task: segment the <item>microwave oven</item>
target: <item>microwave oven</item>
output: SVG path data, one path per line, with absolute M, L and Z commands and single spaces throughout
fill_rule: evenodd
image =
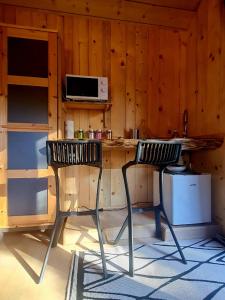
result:
M 65 79 L 65 100 L 82 100 L 87 101 L 91 100 L 100 101 L 107 101 L 108 99 L 108 79 L 109 78 L 105 77 L 85 76 L 77 75 L 66 74 Z

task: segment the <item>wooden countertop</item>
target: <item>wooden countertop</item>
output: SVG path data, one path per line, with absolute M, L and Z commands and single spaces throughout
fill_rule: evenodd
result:
M 217 137 L 205 137 L 177 138 L 171 139 L 159 138 L 149 139 L 150 141 L 153 140 L 172 140 L 183 143 L 182 144 L 182 150 L 190 151 L 205 150 L 216 149 L 220 147 L 223 143 L 224 139 L 221 135 Z M 135 149 L 136 146 L 139 140 L 133 139 L 115 138 L 111 140 L 102 140 L 104 150 L 114 150 L 112 149 L 124 150 Z

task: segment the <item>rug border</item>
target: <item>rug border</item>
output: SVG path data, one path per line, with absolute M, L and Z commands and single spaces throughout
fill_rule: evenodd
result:
M 78 268 L 79 252 L 77 251 L 73 251 L 72 256 L 70 268 L 69 272 L 67 285 L 66 290 L 65 300 L 71 300 L 72 290 L 75 286 L 76 290 L 76 300 L 77 298 L 77 272 Z
M 80 266 L 83 266 L 84 255 L 84 251 L 76 251 L 76 250 L 72 252 L 72 256 L 69 274 L 68 277 L 68 281 L 67 285 L 66 290 L 65 300 L 69 300 L 74 299 L 72 300 L 77 300 L 81 299 L 81 295 L 83 290 L 83 283 L 84 275 L 83 268 L 80 268 Z M 83 270 L 78 272 L 79 268 L 81 270 Z M 81 286 L 81 288 L 78 287 Z

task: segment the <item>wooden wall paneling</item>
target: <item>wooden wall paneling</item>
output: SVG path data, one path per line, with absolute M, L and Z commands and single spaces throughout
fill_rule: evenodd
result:
M 158 133 L 161 136 L 171 136 L 174 130 L 179 130 L 179 125 L 178 119 L 180 114 L 179 99 L 179 60 L 176 58 L 179 58 L 179 38 L 178 33 L 173 31 L 165 30 L 160 29 L 160 53 L 159 57 L 160 61 L 159 65 L 160 75 L 159 97 L 160 101 L 159 105 L 159 115 L 160 113 Z
M 48 14 L 38 11 L 33 10 L 31 15 L 32 25 L 33 26 L 39 28 L 47 28 L 47 24 Z
M 159 41 L 160 41 L 159 29 L 149 28 L 148 38 L 148 44 L 149 42 L 148 49 L 149 53 L 148 54 L 148 104 L 147 108 L 148 112 L 148 123 L 149 137 L 155 137 L 159 135 L 158 128 L 160 111 L 162 109 L 159 102 L 160 96 L 160 74 L 159 70 L 160 50 L 160 45 Z
M 104 58 L 103 47 L 103 41 L 105 37 L 103 35 L 103 24 L 102 20 L 98 20 L 92 19 L 89 22 L 89 44 L 88 42 L 89 48 L 89 75 L 94 76 L 102 76 L 104 75 L 103 70 L 103 62 Z M 102 111 L 96 110 L 90 110 L 89 113 L 90 127 L 94 129 L 101 129 L 103 126 L 103 115 Z
M 108 85 L 109 89 L 108 90 L 109 99 L 111 102 L 111 22 L 106 20 L 102 22 L 103 30 L 103 37 L 102 46 L 103 56 L 104 56 L 102 68 L 103 68 L 103 75 L 107 77 L 108 77 Z M 110 207 L 111 203 L 111 151 L 104 151 L 103 156 L 103 175 L 102 182 L 103 194 L 103 198 L 100 198 L 100 204 L 105 207 Z M 111 112 L 110 110 L 106 112 L 103 116 L 105 119 L 105 124 L 103 124 L 106 128 L 111 129 Z M 112 135 L 114 135 L 114 132 L 112 132 Z
M 125 97 L 126 102 L 125 127 L 125 137 L 131 138 L 132 129 L 137 127 L 136 122 L 136 33 L 136 24 L 127 24 L 126 29 L 126 93 Z M 132 203 L 133 202 L 137 201 L 136 188 L 136 169 L 137 168 L 133 167 L 128 170 L 127 174 L 131 198 Z M 135 152 L 136 151 L 132 150 L 130 151 L 126 151 L 126 161 L 134 160 Z
M 220 124 L 220 113 L 219 109 L 220 95 L 220 91 L 219 82 L 215 80 L 216 76 L 220 80 L 221 64 L 221 19 L 220 14 L 218 17 L 218 12 L 222 11 L 224 4 L 223 2 L 216 0 L 212 0 L 210 3 L 210 8 L 208 8 L 208 55 L 207 78 L 207 97 L 205 103 L 207 107 L 207 115 L 204 131 L 208 134 L 217 132 Z
M 0 29 L 0 50 L 1 48 L 0 57 L 0 227 L 7 227 L 8 223 L 7 212 L 7 179 L 6 175 L 7 163 L 7 130 L 1 126 L 7 123 L 7 94 L 6 83 L 7 61 L 6 59 L 7 55 L 6 32 L 6 28 L 2 27 Z
M 79 21 L 78 29 L 79 47 L 79 51 L 80 71 L 79 69 L 80 74 L 85 75 L 89 74 L 89 21 L 86 17 L 80 17 L 78 23 Z M 79 206 L 84 206 L 89 207 L 90 205 L 90 168 L 86 167 L 80 167 L 80 180 L 79 185 L 80 183 L 79 191 L 80 189 L 79 202 Z M 87 110 L 80 110 L 79 115 L 79 128 L 81 128 L 86 131 L 88 130 L 89 126 L 89 111 Z
M 103 46 L 103 57 L 104 55 L 103 64 L 103 72 L 104 76 L 108 77 L 108 89 L 109 101 L 111 101 L 111 25 L 110 21 L 103 21 Z M 107 128 L 111 128 L 111 112 L 110 110 L 106 112 L 105 113 L 105 127 Z
M 179 65 L 179 93 L 180 111 L 178 127 L 179 127 L 179 136 L 183 136 L 184 127 L 183 124 L 183 114 L 185 110 L 186 108 L 187 110 L 187 49 L 188 31 L 181 31 L 183 32 L 179 32 L 179 51 L 180 55 L 179 60 L 180 64 Z M 195 66 L 192 67 L 195 68 Z
M 111 125 L 113 129 L 114 136 L 118 136 L 123 137 L 125 128 L 125 97 L 126 89 L 125 91 L 126 61 L 126 43 L 125 45 L 126 37 L 126 26 L 123 22 L 113 21 L 111 23 L 111 89 L 112 103 L 113 103 L 111 111 Z M 114 206 L 122 205 L 125 203 L 124 190 L 124 186 L 120 183 L 123 182 L 122 176 L 121 167 L 125 162 L 125 153 L 115 150 L 112 151 L 111 164 L 111 205 Z
M 3 22 L 3 5 L 0 5 L 0 21 Z
M 198 12 L 198 16 L 195 30 L 198 34 L 197 45 L 197 62 L 196 62 L 198 74 L 197 80 L 198 98 L 198 108 L 195 113 L 196 123 L 197 124 L 193 131 L 196 134 L 215 134 L 220 133 L 224 134 L 225 106 L 224 77 L 225 57 L 224 53 L 225 45 L 225 23 L 224 18 L 225 14 L 223 1 L 217 0 L 212 1 L 206 0 L 201 2 Z M 223 233 L 225 232 L 225 224 L 224 211 L 225 207 L 224 192 L 224 183 L 225 179 L 224 175 L 225 163 L 225 144 L 221 148 L 215 151 L 206 151 L 202 153 L 196 153 L 192 155 L 192 162 L 195 169 L 212 174 L 212 212 L 213 220 L 219 223 L 222 227 Z
M 91 198 L 91 194 L 90 196 L 91 191 L 90 184 L 93 184 L 94 178 L 91 179 L 91 176 L 92 172 L 96 172 L 91 170 L 91 167 L 84 166 L 79 168 L 80 170 L 79 176 L 80 178 L 79 182 L 80 188 L 79 187 L 80 192 L 79 199 L 79 206 L 84 206 L 88 207 L 93 204 L 90 200 Z M 88 111 L 84 110 L 80 110 L 80 128 L 81 128 L 86 131 L 88 130 L 89 126 L 89 124 Z
M 208 54 L 208 34 L 207 30 L 208 26 L 208 10 L 207 1 L 202 1 L 199 8 L 197 15 L 197 54 L 197 66 L 198 64 L 197 73 L 197 84 L 198 88 L 197 99 L 197 108 L 195 118 L 196 116 L 196 130 L 197 128 L 196 134 L 202 134 L 204 131 L 206 119 L 208 118 L 207 111 L 206 103 L 207 95 L 207 76 Z
M 147 123 L 147 111 L 146 109 L 148 100 L 148 84 L 147 80 L 148 76 L 148 30 L 147 26 L 143 25 L 137 25 L 136 28 L 136 90 L 135 97 L 136 95 L 135 115 L 135 119 L 136 127 L 140 129 L 140 135 L 142 138 L 146 138 L 148 134 Z
M 51 29 L 55 29 L 59 31 L 60 31 L 59 24 L 59 20 L 63 18 L 60 16 L 56 16 L 58 15 L 48 13 L 48 15 L 47 13 L 45 17 L 46 19 L 46 28 Z M 61 38 L 61 35 L 60 36 Z
M 143 25 L 137 25 L 136 28 L 136 85 L 135 83 L 136 89 L 135 97 L 136 95 L 135 112 L 135 121 L 136 127 L 140 129 L 140 137 L 145 139 L 148 135 L 147 124 L 147 108 L 146 110 L 148 99 L 148 81 L 147 83 L 148 75 L 148 30 L 147 26 Z M 139 166 L 136 169 L 136 198 L 135 202 L 144 202 L 148 201 L 148 174 L 147 167 Z
M 80 75 L 85 75 L 89 74 L 89 19 L 85 17 L 80 17 L 78 20 L 79 24 L 78 28 L 79 44 L 79 50 L 80 70 Z
M 120 137 L 124 137 L 125 123 L 125 117 L 124 119 L 125 113 L 125 87 L 126 65 L 125 66 L 126 58 L 126 51 L 125 42 L 126 38 L 125 29 L 125 24 L 121 22 L 116 22 L 112 21 L 111 36 L 111 88 L 112 102 L 113 104 L 111 110 L 111 125 L 113 128 L 114 136 Z
M 64 187 L 65 185 L 65 205 L 64 209 L 68 209 L 68 208 L 72 209 L 76 209 L 79 205 L 80 185 L 80 167 L 78 166 L 74 166 L 70 167 L 64 169 L 65 177 L 63 180 L 65 180 Z M 75 120 L 75 126 L 77 126 L 76 123 L 78 119 L 75 110 L 68 110 L 66 113 L 65 120 Z
M 33 9 L 21 8 L 21 12 L 28 17 L 26 25 L 31 26 L 44 27 L 61 30 L 62 48 L 62 69 L 61 73 L 63 78 L 65 73 L 71 73 L 109 76 L 110 93 L 113 102 L 112 111 L 106 113 L 106 126 L 113 129 L 113 136 L 124 136 L 124 130 L 139 126 L 150 129 L 151 134 L 157 136 L 167 134 L 164 127 L 158 131 L 162 119 L 160 116 L 161 104 L 170 101 L 174 97 L 164 100 L 160 94 L 159 81 L 162 86 L 163 80 L 170 75 L 164 73 L 160 78 L 164 65 L 158 72 L 158 66 L 160 59 L 160 47 L 164 47 L 164 43 L 159 44 L 160 32 L 167 32 L 167 29 L 144 25 L 137 25 L 125 22 L 103 20 L 82 16 L 61 15 Z M 106 205 L 120 206 L 125 204 L 124 189 L 122 178 L 121 167 L 127 160 L 133 159 L 134 152 L 108 151 L 104 156 L 104 165 L 106 169 L 103 180 L 103 197 Z M 83 129 L 102 127 L 102 113 L 98 111 L 67 110 L 65 118 L 74 120 L 76 128 L 83 127 Z M 80 197 L 82 184 L 80 180 L 87 175 L 86 171 L 76 171 L 72 168 L 66 171 L 68 179 L 71 183 L 66 183 L 66 199 L 72 199 L 76 202 Z M 177 65 L 171 78 L 172 86 L 176 85 L 178 94 L 181 77 L 177 76 L 178 70 L 182 74 L 180 62 L 181 57 L 177 58 L 177 53 L 173 55 L 171 50 L 166 67 L 172 67 L 168 62 L 177 60 Z M 11 6 L 7 12 L 8 5 L 3 5 L 3 18 L 8 19 L 9 23 L 23 22 L 18 14 L 20 10 L 16 7 Z M 180 34 L 169 31 L 167 39 L 170 46 L 176 40 L 176 47 L 180 46 L 176 39 Z M 136 169 L 134 168 L 130 181 L 136 183 Z M 173 110 L 166 113 L 173 115 L 168 118 L 176 124 Z M 150 71 L 147 82 L 138 78 L 145 77 L 146 70 Z M 93 178 L 90 177 L 88 188 L 90 197 Z M 82 195 L 86 204 L 90 205 L 86 195 Z M 145 188 L 144 194 L 150 197 L 151 191 L 147 192 Z M 139 33 L 132 36 L 132 31 L 137 29 Z M 62 131 L 64 122 L 62 113 L 61 119 Z M 147 189 L 151 189 L 151 184 L 145 183 Z M 171 92 L 165 87 L 166 94 Z M 75 194 L 72 190 L 76 184 Z M 150 113 L 147 120 L 147 109 Z M 133 109 L 137 103 L 139 108 Z M 148 90 L 143 85 L 150 86 Z M 165 38 L 162 33 L 161 41 Z M 150 172 L 138 170 L 137 172 Z M 83 203 L 81 199 L 79 205 Z
M 74 74 L 79 74 L 80 72 L 80 50 L 79 33 L 79 23 L 80 25 L 79 19 L 82 17 L 77 17 L 79 16 L 73 18 L 73 34 L 72 38 L 73 42 L 72 51 L 73 58 L 72 63 L 73 63 L 72 68 Z
M 62 70 L 63 74 L 68 73 L 68 74 L 72 73 L 72 68 L 73 66 L 72 61 L 73 55 L 72 51 L 73 47 L 73 17 L 71 16 L 65 16 L 64 19 L 63 35 L 63 39 L 64 61 L 63 68 Z
M 29 26 L 33 23 L 32 22 L 31 10 L 29 9 L 17 7 L 16 10 L 16 24 L 19 25 Z
M 126 201 L 124 185 L 123 180 L 121 167 L 125 164 L 125 153 L 122 152 L 118 150 L 114 150 L 112 151 L 111 164 L 111 198 L 110 196 L 111 202 L 111 207 L 121 207 L 125 205 L 126 205 Z
M 62 138 L 64 135 L 64 131 L 65 111 L 63 108 L 63 80 L 64 77 L 62 73 L 63 50 L 62 44 L 63 26 L 63 19 L 60 15 L 55 18 L 51 16 L 53 15 L 48 15 L 48 27 L 57 29 L 58 33 L 57 35 L 58 37 L 58 48 L 57 46 L 58 52 L 58 62 L 57 66 L 58 78 L 58 86 L 57 84 L 58 92 L 58 113 L 57 111 L 58 121 L 57 125 L 58 127 L 58 138 Z
M 159 112 L 161 108 L 159 102 L 160 93 L 159 95 L 160 90 L 159 86 L 160 80 L 159 63 L 160 57 L 159 59 L 160 53 L 160 40 L 159 29 L 149 28 L 148 33 L 148 80 L 148 99 L 147 108 L 148 116 L 147 114 L 148 133 L 148 137 L 154 137 L 158 136 Z M 153 202 L 153 176 L 152 169 L 150 166 L 147 170 L 148 182 L 148 196 L 147 200 L 150 202 Z
M 209 62 L 208 72 L 213 72 L 214 78 L 208 75 L 208 84 L 212 85 L 212 90 L 210 93 L 208 101 L 209 109 L 210 109 L 215 100 L 215 107 L 211 109 L 213 113 L 217 113 L 219 117 L 217 121 L 215 121 L 215 116 L 211 114 L 211 122 L 218 126 L 213 127 L 214 134 L 219 132 L 224 134 L 225 130 L 225 87 L 224 82 L 225 54 L 224 49 L 225 51 L 225 7 L 222 1 L 208 1 L 208 22 L 209 51 L 214 54 L 215 60 Z M 206 164 L 205 170 L 212 173 L 212 190 L 213 214 L 215 221 L 222 225 L 223 233 L 225 233 L 225 220 L 224 213 L 225 207 L 224 188 L 225 178 L 224 174 L 225 166 L 225 145 L 224 145 L 214 153 L 212 152 L 205 153 L 204 158 L 200 157 L 199 161 Z M 213 90 L 215 93 L 214 97 L 210 104 L 210 99 L 213 95 Z M 196 157 L 197 162 L 198 157 Z
M 197 22 L 197 18 L 194 18 L 191 25 L 189 32 L 188 30 L 187 47 L 187 67 L 186 71 L 187 75 L 187 88 L 186 95 L 187 93 L 186 107 L 188 110 L 188 134 L 189 136 L 193 136 L 196 132 L 197 128 L 197 119 L 196 115 L 197 111 L 198 92 L 197 81 L 197 54 L 196 56 L 197 50 L 197 34 L 196 30 Z
M 126 132 L 125 133 L 127 138 L 132 137 L 131 134 L 132 129 L 136 127 L 136 72 L 136 33 L 135 35 L 136 29 L 136 25 L 134 24 L 128 24 L 126 27 L 126 96 L 126 106 L 125 123 L 126 121 L 125 128 Z
M 16 24 L 16 7 L 6 5 L 2 5 L 3 9 L 3 17 L 2 22 L 10 24 Z
M 186 10 L 190 10 L 195 11 L 198 7 L 199 4 L 201 0 L 172 0 L 174 1 L 168 0 L 127 0 L 125 1 L 135 2 L 139 2 L 151 4 L 154 4 L 158 6 L 163 6 L 167 7 L 180 8 Z
M 72 74 L 74 65 L 73 64 L 73 59 L 74 29 L 74 18 L 71 16 L 63 16 L 63 23 L 62 46 L 63 44 L 62 51 L 62 80 L 64 79 L 65 74 Z M 75 208 L 79 205 L 79 201 L 80 181 L 79 167 L 69 167 L 65 169 L 65 177 L 66 175 L 65 183 L 65 209 L 71 208 Z M 70 110 L 66 111 L 65 119 L 63 123 L 67 120 L 74 120 L 75 127 L 79 126 L 78 122 L 79 118 L 74 117 L 74 112 L 76 111 Z M 65 130 L 64 123 L 63 125 L 63 131 Z
M 89 75 L 98 76 L 103 76 L 103 61 L 104 57 L 103 48 L 103 42 L 104 38 L 103 33 L 103 24 L 102 20 L 91 19 L 89 22 Z M 90 196 L 89 194 L 90 202 L 90 207 L 94 208 L 96 200 L 96 188 L 98 175 L 99 171 L 95 168 L 90 168 Z M 89 110 L 89 126 L 94 129 L 103 128 L 103 115 L 102 111 Z M 100 202 L 102 203 L 104 198 L 103 189 L 103 180 L 102 182 L 100 192 Z
M 73 19 L 73 23 L 72 42 L 72 73 L 75 74 L 80 74 L 80 40 L 79 27 L 82 27 L 82 17 L 74 17 Z M 73 114 L 73 117 L 75 126 L 75 130 L 77 130 L 81 127 L 80 124 L 80 110 L 72 110 L 69 112 Z
M 75 5 L 69 0 L 64 1 L 58 0 L 53 1 L 49 0 L 32 0 L 34 1 L 26 0 L 0 0 L 0 3 L 4 3 L 26 7 L 50 10 L 58 12 L 71 13 L 79 15 L 93 16 L 102 18 L 107 18 L 117 20 L 123 20 L 141 23 L 159 25 L 183 29 L 187 29 L 194 14 L 194 12 L 186 10 L 167 7 L 162 7 L 144 3 L 138 3 L 135 1 L 131 2 L 125 1 L 107 0 L 109 1 L 101 0 L 93 0 L 88 2 L 85 0 L 78 0 Z
M 225 74 L 225 54 L 224 56 L 225 50 L 225 6 L 223 6 L 220 12 L 221 22 L 221 47 L 219 50 L 219 52 L 221 56 L 221 62 L 220 81 L 220 85 L 219 89 L 220 99 L 219 108 L 220 116 L 219 120 L 220 122 L 219 124 L 220 132 L 224 133 L 225 131 L 225 121 L 224 123 L 225 117 L 225 86 L 224 82 Z

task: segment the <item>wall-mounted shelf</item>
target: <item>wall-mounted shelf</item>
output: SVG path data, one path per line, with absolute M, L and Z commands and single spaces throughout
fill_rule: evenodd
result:
M 64 103 L 64 107 L 70 109 L 79 109 L 96 110 L 100 110 L 107 111 L 111 109 L 112 103 L 108 101 L 109 102 L 98 102 L 92 101 L 94 102 L 86 101 L 69 101 L 67 102 L 62 102 Z

